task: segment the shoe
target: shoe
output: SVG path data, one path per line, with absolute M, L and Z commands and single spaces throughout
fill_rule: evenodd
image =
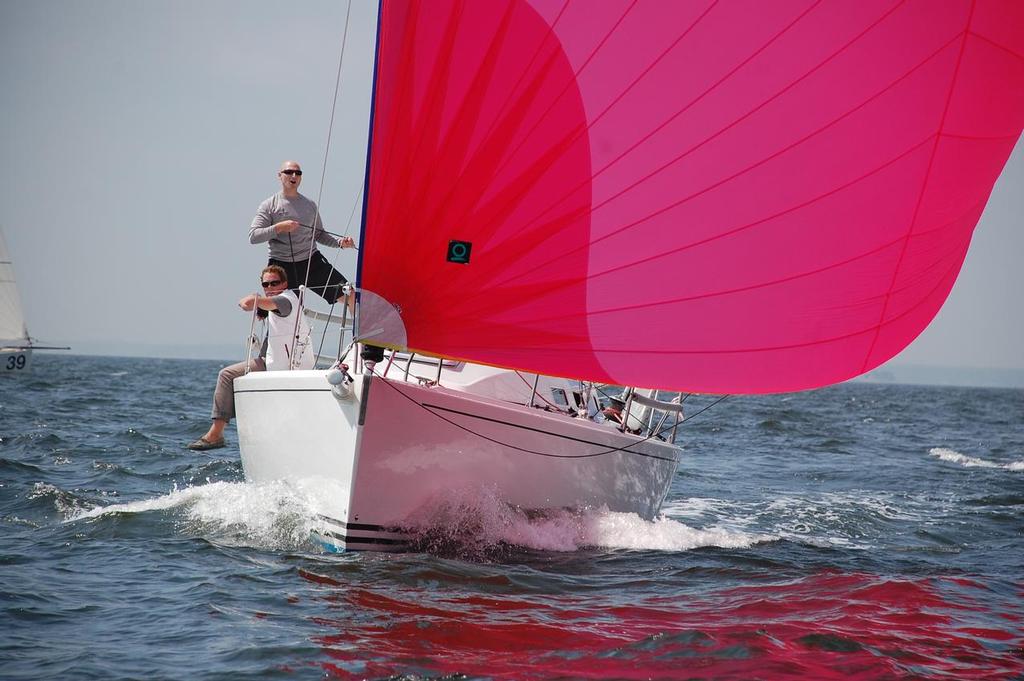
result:
M 226 447 L 226 441 L 222 438 L 215 441 L 211 441 L 207 440 L 203 437 L 202 437 L 186 446 L 189 450 L 203 451 Z

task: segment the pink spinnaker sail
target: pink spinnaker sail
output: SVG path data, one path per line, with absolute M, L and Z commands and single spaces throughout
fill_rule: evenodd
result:
M 490 364 L 620 384 L 721 393 L 781 392 L 832 384 L 873 369 L 907 346 L 938 312 L 958 273 L 986 200 L 1024 126 L 1024 3 L 1015 0 L 689 1 L 490 0 L 486 2 L 385 0 L 382 8 L 361 284 L 397 306 L 411 349 Z M 448 258 L 452 241 L 470 243 L 468 263 Z

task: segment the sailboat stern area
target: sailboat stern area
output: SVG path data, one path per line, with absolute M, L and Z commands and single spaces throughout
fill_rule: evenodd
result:
M 663 440 L 637 436 L 602 423 L 445 387 L 365 374 L 354 375 L 350 392 L 333 390 L 324 371 L 256 372 L 235 381 L 240 449 L 245 476 L 252 483 L 286 480 L 308 497 L 323 525 L 315 534 L 329 549 L 402 550 L 421 533 L 436 530 L 435 523 L 450 522 L 451 502 L 480 494 L 532 515 L 553 511 L 597 509 L 629 513 L 648 519 L 656 516 L 677 468 L 680 449 Z

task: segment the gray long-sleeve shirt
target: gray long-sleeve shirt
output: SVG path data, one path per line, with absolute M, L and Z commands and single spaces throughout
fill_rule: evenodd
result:
M 310 257 L 311 239 L 315 238 L 316 242 L 329 246 L 338 247 L 337 239 L 326 233 L 315 202 L 300 194 L 293 198 L 286 198 L 282 192 L 278 192 L 261 203 L 250 227 L 249 236 L 250 243 L 254 244 L 268 242 L 269 258 L 287 262 L 301 262 Z M 278 235 L 273 225 L 286 220 L 295 220 L 303 226 L 292 232 Z

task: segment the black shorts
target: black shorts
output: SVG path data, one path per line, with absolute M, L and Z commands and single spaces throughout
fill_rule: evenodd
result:
M 334 268 L 318 250 L 310 260 L 291 262 L 270 259 L 267 265 L 276 265 L 281 267 L 285 270 L 289 284 L 289 288 L 297 292 L 299 287 L 305 283 L 308 289 L 320 296 L 330 304 L 334 304 L 342 294 L 341 288 L 348 280 Z M 307 266 L 309 271 L 307 283 Z

